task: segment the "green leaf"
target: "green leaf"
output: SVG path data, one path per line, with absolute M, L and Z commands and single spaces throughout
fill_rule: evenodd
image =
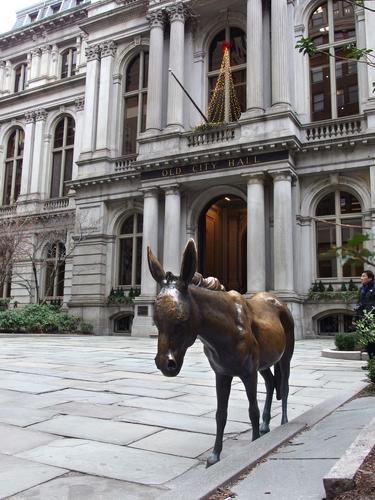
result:
M 306 55 L 312 56 L 316 54 L 317 50 L 316 44 L 315 43 L 311 38 L 305 37 L 301 37 L 296 44 L 295 48 L 301 53 L 304 55 L 308 54 Z

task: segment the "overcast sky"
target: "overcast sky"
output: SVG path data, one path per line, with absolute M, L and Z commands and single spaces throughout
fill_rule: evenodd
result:
M 0 26 L 0 34 L 11 30 L 15 22 L 16 18 L 16 11 L 20 10 L 26 7 L 36 4 L 41 3 L 40 1 L 36 0 L 5 0 L 1 1 Z M 93 2 L 98 0 L 92 0 Z

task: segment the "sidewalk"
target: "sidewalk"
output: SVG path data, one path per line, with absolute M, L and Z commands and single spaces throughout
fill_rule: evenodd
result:
M 349 427 L 351 437 L 370 421 L 375 412 L 372 401 L 365 407 L 334 410 L 365 385 L 361 361 L 336 360 L 320 357 L 320 349 L 332 346 L 332 340 L 298 340 L 292 363 L 289 414 L 290 424 L 280 427 L 280 401 L 273 405 L 272 432 L 250 445 L 250 435 L 246 395 L 240 380 L 233 383 L 222 461 L 209 469 L 205 469 L 205 461 L 214 443 L 216 399 L 213 374 L 198 342 L 188 351 L 182 372 L 174 379 L 164 378 L 155 368 L 156 339 L 116 337 L 18 337 L 0 337 L 0 498 L 58 500 L 105 500 L 173 498 L 198 499 L 231 477 L 231 467 L 246 459 L 246 465 L 268 447 L 269 451 L 305 428 L 307 420 L 314 429 L 302 434 L 303 444 L 293 445 L 290 452 L 280 451 L 237 485 L 231 488 L 244 499 L 279 498 L 298 499 L 292 477 L 303 479 L 302 486 L 306 486 L 303 467 L 307 466 L 310 477 L 315 469 L 317 481 L 321 471 L 317 458 L 327 464 L 338 460 L 336 456 L 350 444 L 349 432 L 338 432 L 340 428 Z M 278 478 L 292 487 L 288 492 L 270 483 L 270 477 Z M 311 479 L 311 494 L 319 495 L 323 487 L 315 491 L 317 483 Z M 259 383 L 259 402 L 263 405 L 265 388 Z M 326 414 L 333 411 L 333 415 L 316 424 Z M 328 454 L 313 456 L 326 449 Z M 261 479 L 263 473 L 267 479 L 264 484 Z

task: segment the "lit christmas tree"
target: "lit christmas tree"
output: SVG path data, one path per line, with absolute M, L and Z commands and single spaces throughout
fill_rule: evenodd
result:
M 241 110 L 232 77 L 232 74 L 230 64 L 230 56 L 229 52 L 230 46 L 229 42 L 224 42 L 223 47 L 224 52 L 219 74 L 208 108 L 208 114 L 209 122 L 214 123 L 226 123 L 238 120 L 241 114 Z

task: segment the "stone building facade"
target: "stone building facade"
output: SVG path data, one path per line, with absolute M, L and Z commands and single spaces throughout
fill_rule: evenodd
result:
M 154 335 L 152 311 L 157 288 L 147 269 L 146 249 L 149 244 L 166 269 L 178 274 L 182 251 L 188 238 L 195 238 L 199 252 L 199 270 L 205 275 L 217 275 L 227 287 L 249 294 L 270 289 L 287 302 L 295 318 L 298 338 L 347 328 L 352 305 L 337 293 L 334 300 L 311 301 L 309 290 L 317 280 L 336 289 L 351 279 L 357 281 L 362 268 L 321 253 L 335 243 L 338 247 L 355 233 L 373 226 L 375 203 L 375 168 L 373 150 L 375 128 L 374 67 L 345 59 L 343 46 L 349 42 L 375 49 L 375 13 L 342 0 L 185 0 L 103 0 L 93 3 L 78 0 L 46 1 L 19 12 L 13 30 L 0 36 L 0 218 L 32 217 L 37 235 L 59 224 L 66 235 L 54 243 L 52 251 L 40 248 L 40 261 L 68 252 L 63 268 L 49 295 L 61 298 L 67 308 L 95 325 L 96 334 Z M 242 112 L 239 120 L 211 128 L 199 127 L 203 119 L 169 71 L 173 72 L 205 115 L 219 72 L 224 43 L 229 44 L 233 80 Z M 23 304 L 34 300 L 36 294 L 22 286 L 16 274 L 33 275 L 26 260 L 0 292 Z M 294 48 L 300 36 L 311 36 L 319 47 L 337 58 L 320 53 L 309 59 Z M 132 303 L 120 304 L 107 299 L 122 290 L 140 291 Z M 49 272 L 41 269 L 41 294 L 46 293 Z

